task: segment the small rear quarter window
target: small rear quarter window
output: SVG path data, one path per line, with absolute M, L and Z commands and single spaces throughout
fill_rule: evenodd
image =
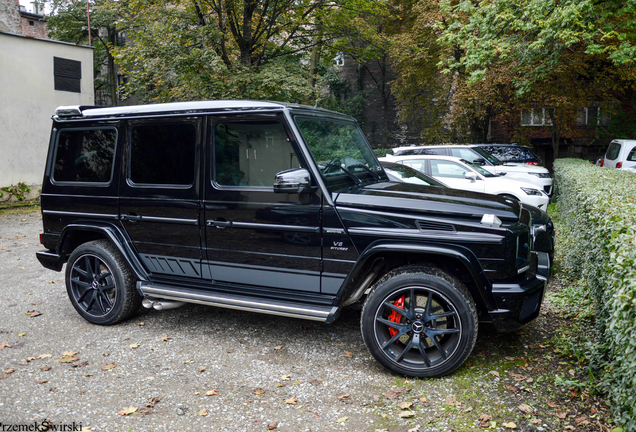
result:
M 117 131 L 113 128 L 102 129 L 95 128 L 91 129 L 63 129 L 58 134 L 53 179 L 57 182 L 73 182 L 106 183 L 110 182 L 112 175 L 113 160 L 117 138 Z

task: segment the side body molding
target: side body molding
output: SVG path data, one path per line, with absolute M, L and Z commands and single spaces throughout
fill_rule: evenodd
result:
M 477 293 L 473 292 L 476 301 L 481 300 L 488 310 L 493 310 L 497 308 L 492 292 L 492 284 L 487 278 L 479 261 L 472 251 L 461 246 L 453 245 L 419 244 L 395 242 L 375 241 L 359 257 L 353 269 L 345 280 L 338 299 L 338 304 L 342 304 L 358 293 L 359 286 L 371 270 L 377 265 L 379 257 L 385 257 L 391 254 L 403 254 L 452 258 L 460 262 L 470 274 L 477 289 Z

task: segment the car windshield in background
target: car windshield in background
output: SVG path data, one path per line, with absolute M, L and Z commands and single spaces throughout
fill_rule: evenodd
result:
M 475 171 L 479 173 L 481 175 L 485 177 L 497 177 L 494 174 L 477 165 L 472 163 L 469 161 L 462 159 L 463 164 L 464 163 Z
M 305 116 L 295 116 L 295 121 L 311 153 L 319 168 L 326 185 L 331 192 L 371 181 L 387 180 L 386 175 L 373 152 L 355 123 L 347 121 Z
M 483 157 L 494 165 L 503 165 L 503 162 L 496 157 L 481 148 L 477 147 L 472 147 L 472 149 L 478 153 Z
M 431 177 L 428 176 L 408 166 L 400 164 L 382 162 L 382 165 L 385 171 L 389 176 L 390 180 L 394 180 L 390 177 L 394 177 L 398 181 L 413 184 L 442 187 L 447 187 L 447 186 Z

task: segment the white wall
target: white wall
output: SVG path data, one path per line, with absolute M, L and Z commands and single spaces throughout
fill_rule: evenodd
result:
M 64 105 L 94 105 L 93 66 L 93 53 L 91 47 L 79 46 L 50 40 L 30 38 L 12 34 L 0 33 L 0 187 L 25 182 L 30 185 L 40 185 L 42 181 L 52 123 L 51 119 L 56 107 Z M 54 90 L 54 56 L 81 62 L 81 93 Z

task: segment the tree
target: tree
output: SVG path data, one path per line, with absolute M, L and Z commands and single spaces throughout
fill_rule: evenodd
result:
M 96 0 L 90 3 L 91 34 L 94 48 L 94 70 L 95 78 L 94 82 L 96 94 L 105 90 L 112 104 L 117 106 L 117 81 L 114 58 L 111 53 L 112 48 L 116 46 L 118 33 L 123 30 L 118 25 L 118 16 L 123 3 L 104 0 Z M 89 37 L 87 5 L 86 0 L 54 0 L 48 4 L 51 12 L 47 19 L 47 24 L 50 36 L 55 39 L 71 43 L 89 45 Z

